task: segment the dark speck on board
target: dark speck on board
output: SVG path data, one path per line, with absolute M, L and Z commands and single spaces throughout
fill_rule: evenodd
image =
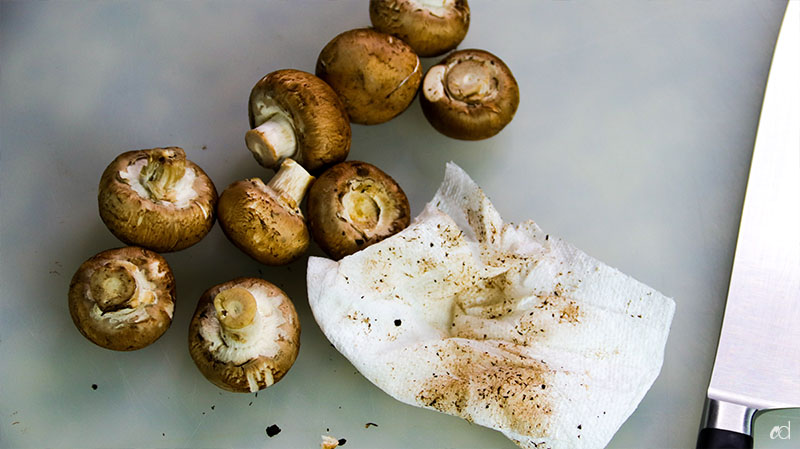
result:
M 96 384 L 92 384 L 91 386 L 92 390 L 96 390 L 98 389 L 98 385 Z
M 399 319 L 395 319 L 394 321 L 394 325 L 396 326 L 400 326 L 402 323 L 403 322 Z
M 346 444 L 346 439 L 344 438 L 342 438 L 338 440 L 339 447 L 340 446 L 342 446 Z
M 273 437 L 282 431 L 281 430 L 276 424 L 273 424 L 266 428 L 266 433 L 269 438 Z

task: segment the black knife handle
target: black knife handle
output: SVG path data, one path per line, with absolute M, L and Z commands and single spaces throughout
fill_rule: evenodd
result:
M 736 432 L 725 430 L 709 428 L 704 428 L 699 432 L 697 443 L 697 449 L 753 449 L 753 440 L 752 436 Z

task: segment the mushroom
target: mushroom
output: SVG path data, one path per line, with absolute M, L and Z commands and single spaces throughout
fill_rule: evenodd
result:
M 114 159 L 105 170 L 99 183 L 98 200 L 100 217 L 111 232 L 126 244 L 144 247 L 159 252 L 179 251 L 198 242 L 210 231 L 215 219 L 214 213 L 217 195 L 213 182 L 200 167 L 186 158 L 184 150 L 178 147 L 166 147 L 125 152 Z
M 337 260 L 384 239 L 398 232 L 410 224 L 410 209 L 407 197 L 395 180 L 373 165 L 358 161 L 346 161 L 330 168 L 316 180 L 309 191 L 307 207 L 312 236 L 319 246 L 331 257 Z
M 318 57 L 316 65 L 316 74 L 331 86 L 341 99 L 352 122 L 367 125 L 383 123 L 397 116 L 409 106 L 415 97 L 421 80 L 422 72 L 419 58 L 410 46 L 398 38 L 372 29 L 364 28 L 347 31 L 338 35 L 325 46 Z
M 255 392 L 279 381 L 289 371 L 297 356 L 300 343 L 300 324 L 293 303 L 283 291 L 271 283 L 261 279 L 244 277 L 235 279 L 215 286 L 205 291 L 199 301 L 189 326 L 189 345 L 190 355 L 201 372 L 207 379 L 222 389 L 234 392 Z
M 443 134 L 453 138 L 465 140 L 478 140 L 490 137 L 498 133 L 512 120 L 519 103 L 519 88 L 510 70 L 501 59 L 486 51 L 473 49 L 453 52 L 438 64 L 430 68 L 425 76 L 420 101 L 424 114 L 433 127 Z
M 124 247 L 101 252 L 82 263 L 70 282 L 68 297 L 69 312 L 74 323 L 82 335 L 99 346 L 113 350 L 124 351 L 141 349 L 156 341 L 170 326 L 173 316 L 175 300 L 175 284 L 172 272 L 166 260 L 155 252 L 140 247 Z
M 369 8 L 371 23 L 379 31 L 394 35 L 410 45 L 420 57 L 439 56 L 455 48 L 464 38 L 469 28 L 470 16 L 470 9 L 466 0 L 370 0 Z
M 267 74 L 252 87 L 249 99 L 249 118 L 251 130 L 245 134 L 246 145 L 259 163 L 266 168 L 277 169 L 285 158 L 292 158 L 305 167 L 308 171 L 313 172 L 346 159 L 350 148 L 351 138 L 350 123 L 342 103 L 332 88 L 319 78 L 310 73 L 291 69 L 284 69 Z
M 299 205 L 314 177 L 309 174 L 300 164 L 291 159 L 285 159 L 277 172 L 266 185 L 260 178 L 252 178 L 232 183 L 220 196 L 218 207 L 219 222 L 226 236 L 241 250 L 259 262 L 269 265 L 281 265 L 293 261 L 306 251 L 310 243 L 310 237 Z

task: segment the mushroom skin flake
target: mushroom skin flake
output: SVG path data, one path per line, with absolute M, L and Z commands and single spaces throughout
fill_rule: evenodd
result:
M 437 194 L 409 227 L 399 233 L 337 262 L 319 257 L 310 257 L 307 274 L 309 302 L 315 319 L 328 339 L 366 378 L 393 397 L 405 403 L 450 414 L 499 431 L 523 448 L 603 448 L 635 409 L 660 372 L 666 342 L 675 307 L 673 300 L 560 240 L 544 233 L 532 220 L 516 226 L 504 222 L 482 191 L 463 170 L 451 162 Z

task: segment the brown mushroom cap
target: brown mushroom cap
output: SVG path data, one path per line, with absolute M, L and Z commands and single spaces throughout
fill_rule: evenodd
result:
M 397 116 L 411 104 L 417 92 L 421 79 L 421 67 L 419 58 L 410 46 L 396 37 L 367 28 L 347 31 L 338 35 L 325 46 L 317 59 L 316 74 L 332 87 L 344 104 L 351 122 L 368 125 L 383 123 Z
M 307 249 L 310 243 L 310 236 L 299 204 L 313 178 L 291 159 L 285 159 L 280 170 L 266 185 L 260 178 L 252 178 L 232 183 L 220 196 L 217 213 L 221 227 L 228 238 L 241 250 L 259 262 L 269 265 L 280 265 L 288 263 L 300 257 Z M 293 169 L 302 171 L 293 182 L 281 182 L 289 179 L 286 175 Z
M 440 132 L 450 137 L 465 140 L 478 140 L 490 137 L 498 133 L 512 120 L 519 103 L 519 88 L 510 70 L 502 60 L 491 53 L 482 50 L 470 49 L 453 52 L 438 64 L 430 68 L 425 76 L 420 101 L 424 114 L 430 123 Z
M 201 168 L 186 158 L 183 149 L 176 147 L 130 151 L 117 156 L 105 170 L 99 184 L 98 198 L 99 212 L 102 220 L 113 234 L 126 244 L 144 247 L 159 252 L 178 251 L 199 242 L 212 228 L 215 218 L 214 214 L 217 196 L 214 184 Z
M 198 303 L 189 327 L 189 348 L 192 359 L 205 377 L 220 388 L 235 392 L 254 392 L 267 387 L 280 380 L 289 370 L 296 359 L 299 349 L 300 324 L 293 303 L 283 291 L 267 281 L 256 278 L 239 278 L 215 286 L 204 292 Z
M 332 167 L 321 175 L 314 183 L 309 191 L 307 207 L 309 222 L 313 238 L 328 255 L 337 260 L 384 239 L 398 232 L 410 224 L 410 209 L 407 197 L 398 184 L 388 175 L 373 165 L 358 161 L 346 161 Z
M 370 0 L 369 11 L 372 25 L 379 31 L 397 36 L 412 47 L 417 54 L 421 57 L 439 56 L 457 47 L 464 38 L 469 28 L 470 16 L 470 10 L 467 0 L 442 0 L 436 3 L 422 0 Z
M 155 252 L 136 247 L 124 247 L 103 251 L 85 261 L 74 274 L 69 287 L 68 302 L 70 314 L 78 330 L 88 339 L 99 346 L 113 350 L 124 351 L 140 349 L 156 341 L 170 326 L 174 310 L 175 298 L 175 284 L 172 272 L 165 259 Z
M 348 116 L 340 99 L 329 85 L 313 74 L 293 69 L 285 69 L 269 73 L 256 83 L 251 91 L 249 99 L 249 119 L 251 128 L 256 128 L 271 120 L 284 122 L 276 132 L 292 132 L 291 136 L 284 138 L 275 135 L 273 139 L 260 137 L 256 131 L 250 131 L 246 137 L 248 145 L 257 161 L 263 166 L 276 170 L 285 157 L 294 159 L 309 171 L 315 172 L 326 166 L 345 160 L 349 152 L 351 140 L 351 130 Z M 275 140 L 293 140 L 294 144 L 287 143 L 286 153 L 276 150 L 272 144 L 281 144 Z

